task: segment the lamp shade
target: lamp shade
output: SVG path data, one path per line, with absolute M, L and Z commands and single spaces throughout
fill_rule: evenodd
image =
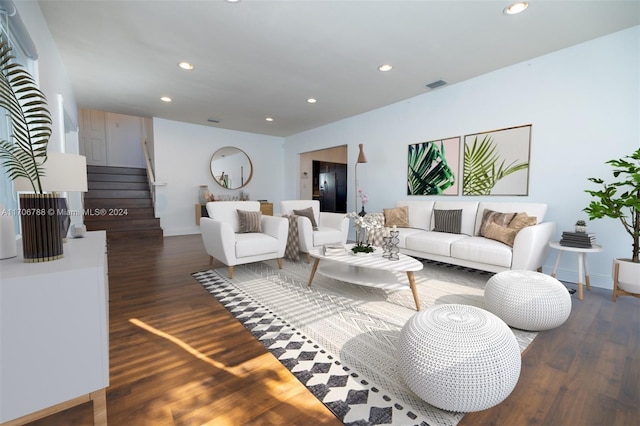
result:
M 86 161 L 86 157 L 81 155 L 65 153 L 52 152 L 47 155 L 47 160 L 44 164 L 44 176 L 41 178 L 42 190 L 46 192 L 88 192 Z M 22 176 L 14 180 L 14 186 L 16 191 L 27 192 L 33 192 L 33 187 L 30 181 Z
M 363 150 L 363 144 L 359 144 L 359 154 L 358 156 L 357 163 L 367 163 L 367 160 Z

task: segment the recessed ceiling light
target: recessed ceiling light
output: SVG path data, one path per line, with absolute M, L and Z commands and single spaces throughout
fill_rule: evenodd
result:
M 317 102 L 318 101 L 314 98 L 308 98 L 307 101 L 307 103 L 313 104 Z
M 378 68 L 379 71 L 384 72 L 390 71 L 393 67 L 392 65 L 388 64 L 382 64 L 384 65 L 380 65 Z
M 522 12 L 526 9 L 528 8 L 528 2 L 518 2 L 509 6 L 504 9 L 503 13 L 507 15 L 513 15 L 518 14 Z
M 230 3 L 235 3 L 240 2 L 240 0 L 225 0 Z
M 164 102 L 170 102 L 173 100 L 170 97 L 166 96 L 162 96 L 160 99 Z
M 265 120 L 269 122 L 273 122 L 274 120 L 274 118 L 270 117 L 266 117 Z
M 186 62 L 181 62 L 177 65 L 181 68 L 185 70 L 190 70 L 194 69 L 194 65 L 190 63 Z

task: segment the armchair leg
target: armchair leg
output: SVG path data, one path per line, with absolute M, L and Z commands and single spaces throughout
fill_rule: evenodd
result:
M 233 266 L 229 266 L 228 269 L 228 275 L 229 279 L 233 279 L 233 272 L 234 268 Z
M 213 257 L 211 256 L 209 256 L 209 265 L 212 265 L 213 263 Z
M 306 260 L 309 265 L 311 261 L 311 257 L 309 253 L 306 253 Z
M 283 263 L 282 258 L 276 258 L 279 269 L 282 269 L 283 267 Z

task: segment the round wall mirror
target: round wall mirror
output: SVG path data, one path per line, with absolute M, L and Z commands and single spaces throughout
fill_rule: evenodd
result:
M 228 189 L 238 189 L 242 188 L 248 184 L 252 177 L 253 172 L 252 163 L 250 159 L 246 153 L 240 149 L 233 147 L 224 147 L 217 150 L 211 158 L 210 169 L 212 176 L 217 183 L 221 186 Z

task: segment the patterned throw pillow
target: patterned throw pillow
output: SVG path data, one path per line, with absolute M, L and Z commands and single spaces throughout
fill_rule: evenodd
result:
M 515 229 L 519 230 L 527 226 L 532 226 L 537 224 L 537 218 L 530 216 L 523 212 L 517 214 L 511 221 L 508 225 L 509 228 Z
M 460 234 L 461 230 L 461 226 L 462 210 L 440 210 L 434 209 L 434 219 L 435 225 L 433 230 L 436 232 L 442 232 L 456 234 Z
M 489 222 L 486 227 L 484 237 L 490 239 L 496 240 L 508 245 L 512 247 L 515 239 L 515 237 L 519 230 L 499 225 L 493 222 Z
M 318 229 L 317 223 L 316 223 L 312 207 L 308 207 L 308 208 L 300 210 L 293 210 L 293 213 L 298 216 L 301 216 L 309 218 L 311 222 L 312 228 L 315 231 L 319 230 Z
M 402 228 L 409 228 L 408 211 L 408 206 L 403 206 L 401 207 L 391 208 L 387 209 L 383 209 L 384 219 L 384 223 L 385 227 L 390 227 L 394 226 Z
M 261 211 L 244 211 L 238 209 L 237 211 L 239 219 L 239 233 L 249 233 L 262 232 L 261 227 Z
M 488 209 L 484 209 L 483 216 L 481 224 L 479 231 L 479 236 L 485 236 L 486 228 L 489 223 L 494 223 L 501 226 L 505 227 L 509 225 L 512 220 L 516 215 L 516 213 L 504 213 L 498 212 Z

